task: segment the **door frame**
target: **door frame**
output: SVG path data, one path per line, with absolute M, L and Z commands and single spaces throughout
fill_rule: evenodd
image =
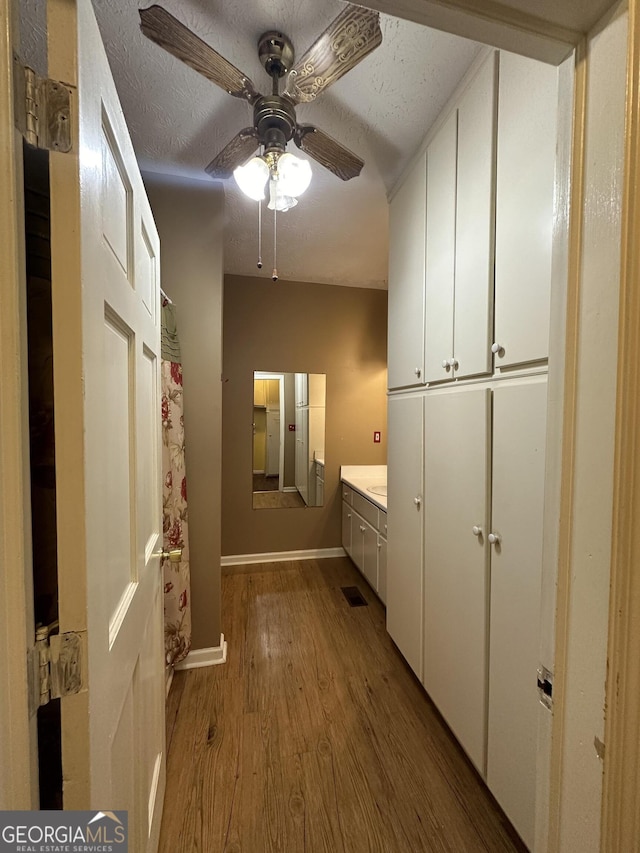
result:
M 285 444 L 284 416 L 285 412 L 284 399 L 284 382 L 285 374 L 281 373 L 260 371 L 254 371 L 253 376 L 254 379 L 275 379 L 279 381 L 279 408 L 280 412 L 279 463 L 279 491 L 282 491 L 284 487 L 284 466 Z M 265 424 L 265 469 L 266 467 L 266 445 L 267 443 L 266 428 Z
M 0 573 L 0 641 L 3 652 L 0 656 L 0 778 L 0 809 L 29 809 L 38 807 L 37 733 L 35 713 L 30 714 L 28 692 L 27 651 L 34 644 L 28 414 L 26 327 L 26 290 L 22 138 L 15 126 L 13 95 L 13 46 L 18 44 L 18 9 L 15 0 L 0 0 L 0 18 L 3 30 L 0 46 L 0 254 L 3 259 L 0 269 L 0 363 L 2 370 L 0 390 L 0 559 L 3 569 Z

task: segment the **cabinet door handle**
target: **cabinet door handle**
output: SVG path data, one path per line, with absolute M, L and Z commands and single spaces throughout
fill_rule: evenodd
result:
M 360 528 L 359 528 L 362 533 L 364 533 L 366 532 L 366 528 L 364 526 L 360 526 Z
M 503 346 L 496 342 L 492 344 L 491 349 L 492 353 L 499 355 L 504 355 L 505 350 Z
M 458 360 L 454 358 L 452 358 L 449 363 L 450 365 L 453 369 L 457 369 L 459 365 Z
M 419 379 L 421 375 L 421 369 L 420 367 L 416 367 L 414 370 L 415 374 Z
M 416 496 L 413 500 L 414 503 L 418 509 L 420 508 L 421 504 L 421 498 L 420 496 Z
M 472 531 L 474 536 L 481 536 L 482 534 L 482 528 L 483 527 L 475 525 L 477 526 L 473 526 Z
M 488 536 L 488 540 L 490 544 L 495 545 L 499 545 L 501 541 L 501 536 L 498 534 L 490 533 Z
M 352 519 L 350 518 L 352 517 L 350 513 L 348 513 L 347 516 L 348 519 Z
M 443 361 L 442 359 L 442 366 L 444 369 L 448 369 L 450 365 L 448 359 L 444 359 Z

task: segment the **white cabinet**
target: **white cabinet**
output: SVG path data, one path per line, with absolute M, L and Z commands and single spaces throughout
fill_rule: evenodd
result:
M 343 484 L 342 517 L 342 545 L 348 555 L 352 556 L 352 518 L 351 495 L 351 490 Z
M 342 544 L 345 550 L 372 588 L 384 600 L 386 589 L 386 551 L 379 546 L 382 539 L 386 543 L 386 513 L 362 494 L 342 483 Z M 380 592 L 380 577 L 384 584 L 384 589 Z M 384 562 L 381 569 L 381 558 Z
M 422 638 L 423 580 L 423 515 L 422 508 L 423 486 L 423 394 L 389 397 L 388 406 L 388 430 L 389 434 L 387 488 L 388 539 L 387 544 L 387 630 L 418 678 L 422 679 L 423 642 Z
M 483 540 L 488 518 L 487 496 L 488 464 L 487 447 L 491 406 L 491 390 L 467 386 L 464 390 L 428 395 L 425 399 L 425 494 L 424 675 L 422 683 L 478 770 L 485 772 L 486 718 L 487 554 Z
M 450 360 L 453 355 L 456 195 L 458 113 L 455 109 L 429 145 L 427 153 L 427 193 L 425 315 L 425 381 L 432 382 L 448 378 L 451 369 Z
M 548 348 L 555 152 L 557 133 L 557 68 L 503 52 L 500 57 L 497 169 L 495 259 L 495 341 L 501 348 L 494 359 L 497 366 L 510 366 L 547 358 Z
M 494 277 L 494 219 L 497 52 L 481 68 L 464 95 L 458 109 L 458 138 L 456 206 L 456 248 L 454 306 L 454 351 L 452 355 L 454 373 L 458 378 L 490 373 L 492 362 L 491 354 L 493 311 L 492 301 Z
M 542 556 L 547 384 L 543 377 L 525 384 L 500 386 L 493 393 L 493 444 L 491 533 L 499 538 L 497 545 L 487 546 L 491 552 L 491 568 L 488 745 L 487 778 L 488 785 L 528 846 L 533 849 L 534 834 L 536 771 L 536 743 L 538 702 L 536 679 L 538 660 Z
M 425 299 L 425 381 L 430 382 L 489 373 L 491 369 L 491 331 L 492 325 L 494 189 L 496 108 L 496 55 L 492 54 L 470 84 L 460 102 L 431 141 L 427 151 L 427 203 Z
M 388 352 L 388 380 L 390 388 L 400 388 L 423 384 L 424 360 L 424 296 L 425 262 L 426 176 L 426 156 L 422 155 L 408 174 L 404 183 L 391 202 L 389 216 L 390 242 L 389 247 L 388 322 L 389 347 Z

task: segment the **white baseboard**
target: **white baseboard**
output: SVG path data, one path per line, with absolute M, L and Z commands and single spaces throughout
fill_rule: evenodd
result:
M 225 663 L 227 658 L 227 643 L 224 638 L 224 634 L 220 634 L 220 646 L 198 649 L 193 649 L 188 653 L 187 657 L 175 666 L 175 670 L 185 670 L 204 667 L 221 664 Z
M 227 566 L 296 560 L 301 560 L 331 558 L 342 557 L 346 555 L 344 548 L 340 546 L 332 548 L 303 550 L 236 555 L 222 556 L 221 561 L 221 566 Z
M 254 475 L 258 474 L 259 475 L 264 475 L 265 473 L 264 469 L 254 469 L 253 472 Z
M 298 491 L 296 487 L 294 486 L 286 486 L 280 491 L 288 493 L 293 493 Z

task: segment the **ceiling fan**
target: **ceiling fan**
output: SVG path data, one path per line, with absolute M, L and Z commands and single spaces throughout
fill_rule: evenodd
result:
M 344 181 L 359 175 L 364 163 L 360 158 L 315 126 L 297 123 L 295 109 L 298 103 L 312 101 L 377 47 L 382 41 L 378 12 L 349 4 L 335 19 L 305 53 L 296 62 L 292 43 L 287 36 L 277 31 L 267 31 L 258 39 L 258 55 L 265 70 L 272 80 L 272 94 L 261 95 L 249 78 L 162 7 L 154 5 L 140 11 L 142 33 L 236 98 L 245 99 L 253 108 L 253 126 L 240 130 L 206 167 L 206 172 L 215 179 L 227 179 L 261 146 L 266 160 L 276 161 L 285 151 L 287 143 L 291 138 L 300 149 Z M 279 93 L 280 81 L 287 74 L 284 92 Z

